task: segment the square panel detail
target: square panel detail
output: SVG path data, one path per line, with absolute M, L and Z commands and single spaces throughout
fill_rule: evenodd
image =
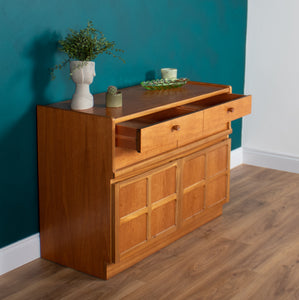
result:
M 135 218 L 120 225 L 119 232 L 119 252 L 121 253 L 147 240 L 147 214 L 143 214 Z
M 207 178 L 208 178 L 217 174 L 223 171 L 226 171 L 228 167 L 228 147 L 229 146 L 225 145 L 221 147 L 220 147 L 208 152 L 207 155 Z
M 198 213 L 204 209 L 205 188 L 205 186 L 204 185 L 200 185 L 186 192 L 185 191 L 183 197 L 183 201 L 182 214 L 183 220 L 187 219 Z
M 172 194 L 176 193 L 176 166 L 175 166 L 168 168 L 161 171 L 152 175 L 151 186 L 151 202 L 153 203 L 166 197 Z
M 183 178 L 183 187 L 185 188 L 194 184 L 204 179 L 205 177 L 205 155 L 201 155 L 184 161 Z
M 227 196 L 227 182 L 228 178 L 226 173 L 212 180 L 207 184 L 206 191 L 206 207 L 208 207 L 213 206 L 213 205 L 225 200 Z
M 141 178 L 143 179 L 124 185 L 125 186 L 120 186 L 119 193 L 119 213 L 120 217 L 122 217 L 137 210 L 146 206 L 147 202 L 147 179 L 145 178 Z
M 175 219 L 176 211 L 176 200 L 169 202 L 154 209 L 151 214 L 151 233 L 152 237 L 153 237 L 176 224 L 176 217 Z

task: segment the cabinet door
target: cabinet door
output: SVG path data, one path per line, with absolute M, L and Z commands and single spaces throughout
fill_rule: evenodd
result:
M 115 261 L 119 260 L 124 255 L 131 250 L 136 248 L 146 246 L 152 240 L 175 230 L 177 222 L 177 191 L 177 175 L 178 177 L 177 163 L 171 163 L 146 173 L 115 184 Z
M 127 182 L 120 185 L 118 190 L 119 220 L 119 252 L 121 253 L 147 240 L 147 215 L 148 211 L 147 206 L 147 178 L 139 178 L 139 179 Z
M 160 170 L 151 175 L 150 180 L 150 186 L 151 208 L 151 237 L 155 237 L 167 230 L 176 225 L 176 221 L 177 191 L 177 165 L 175 164 L 168 168 Z
M 221 202 L 225 202 L 228 200 L 229 166 L 230 144 L 230 140 L 228 140 L 186 157 L 182 159 L 182 177 L 181 181 L 182 209 L 181 215 L 183 222 L 193 219 L 200 218 L 200 213 L 204 212 L 207 209 Z
M 204 208 L 205 188 L 205 172 L 206 158 L 204 153 L 200 152 L 183 159 L 182 185 L 183 192 L 182 203 L 182 217 L 184 221 L 196 215 L 201 212 Z
M 228 143 L 216 148 L 209 151 L 206 156 L 206 174 L 207 178 L 206 191 L 206 201 L 205 206 L 208 208 L 221 202 L 227 202 L 229 197 L 229 181 L 230 159 L 230 139 Z

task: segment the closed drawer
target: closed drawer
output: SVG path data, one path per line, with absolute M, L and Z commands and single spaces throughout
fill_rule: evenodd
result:
M 139 152 L 148 152 L 154 149 L 159 148 L 162 152 L 167 151 L 192 142 L 199 139 L 201 137 L 203 129 L 203 112 L 199 111 L 193 112 L 187 111 L 182 107 L 176 107 L 178 108 L 171 109 L 144 117 L 121 123 L 116 125 L 116 146 L 135 149 Z

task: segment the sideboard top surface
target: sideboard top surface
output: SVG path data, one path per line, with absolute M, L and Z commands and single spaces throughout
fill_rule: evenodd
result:
M 231 87 L 228 85 L 222 85 L 205 83 L 193 82 L 192 81 L 181 87 L 172 89 L 160 90 L 147 90 L 140 86 L 134 86 L 120 89 L 123 95 L 123 106 L 118 108 L 105 108 L 105 93 L 102 93 L 94 95 L 94 107 L 84 110 L 78 111 L 81 113 L 86 113 L 88 114 L 111 118 L 117 123 L 166 109 L 204 99 L 208 97 L 231 92 Z M 71 110 L 70 105 L 70 100 L 51 104 L 48 106 L 67 110 Z

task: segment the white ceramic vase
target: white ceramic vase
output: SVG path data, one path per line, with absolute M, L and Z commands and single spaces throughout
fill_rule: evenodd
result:
M 94 101 L 93 96 L 90 92 L 89 85 L 93 82 L 93 78 L 96 76 L 95 69 L 95 62 L 89 61 L 70 61 L 70 70 L 72 79 L 76 85 L 76 89 L 71 101 L 71 108 L 74 110 L 82 110 L 90 108 L 94 106 Z

